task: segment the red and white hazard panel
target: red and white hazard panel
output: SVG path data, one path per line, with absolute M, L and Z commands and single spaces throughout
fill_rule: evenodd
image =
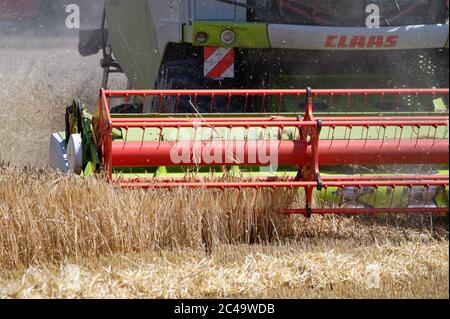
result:
M 204 47 L 204 77 L 209 78 L 217 79 L 230 78 L 234 78 L 235 70 L 235 57 L 234 48 L 208 47 Z

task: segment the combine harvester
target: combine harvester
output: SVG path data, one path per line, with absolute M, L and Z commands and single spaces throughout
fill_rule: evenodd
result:
M 81 31 L 79 48 L 82 56 L 102 51 L 103 83 L 95 113 L 91 115 L 81 101 L 75 100 L 66 112 L 66 131 L 52 134 L 50 149 L 52 167 L 85 175 L 105 172 L 110 182 L 120 187 L 167 188 L 188 187 L 225 189 L 264 188 L 297 189 L 304 201 L 294 207 L 286 207 L 286 213 L 309 216 L 313 214 L 448 213 L 449 172 L 448 65 L 448 9 L 446 1 L 377 1 L 375 6 L 359 0 L 336 5 L 334 1 L 283 0 L 247 1 L 159 1 L 155 0 L 123 1 L 106 0 L 102 29 Z M 129 90 L 107 90 L 110 74 L 117 72 L 126 74 L 129 84 Z M 366 24 L 379 21 L 380 27 L 368 28 Z M 418 85 L 431 89 L 412 89 Z

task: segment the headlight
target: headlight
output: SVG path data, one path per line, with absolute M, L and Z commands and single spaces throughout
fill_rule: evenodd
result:
M 221 41 L 225 44 L 232 44 L 235 40 L 236 36 L 234 32 L 232 30 L 226 29 L 228 30 L 224 30 L 221 34 Z
M 196 34 L 196 41 L 200 43 L 205 43 L 207 41 L 208 37 L 206 33 L 204 32 L 200 32 Z

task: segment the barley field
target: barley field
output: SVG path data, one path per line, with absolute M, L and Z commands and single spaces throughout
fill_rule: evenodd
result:
M 388 219 L 329 217 L 315 217 L 309 220 L 302 217 L 285 216 L 279 213 L 293 195 L 286 191 L 237 191 L 175 190 L 170 192 L 114 189 L 101 179 L 65 176 L 42 170 L 3 168 L 0 173 L 0 298 L 163 298 L 328 297 L 448 298 L 448 232 L 444 221 L 398 217 Z

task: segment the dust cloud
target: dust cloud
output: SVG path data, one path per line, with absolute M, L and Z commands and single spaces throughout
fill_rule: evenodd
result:
M 85 58 L 81 57 L 78 52 L 78 30 L 68 30 L 65 26 L 66 13 L 63 7 L 55 7 L 56 11 L 44 12 L 33 19 L 25 17 L 0 18 L 0 161 L 6 161 L 17 167 L 28 166 L 43 168 L 48 164 L 48 143 L 52 132 L 64 129 L 64 111 L 74 98 L 80 99 L 92 110 L 95 106 L 101 82 L 102 72 L 99 63 L 101 56 L 97 55 Z M 91 7 L 98 11 L 83 10 L 85 3 L 80 3 L 82 28 L 90 28 L 100 24 L 98 8 L 102 1 L 92 1 Z M 88 19 L 83 19 L 83 12 L 87 12 Z

